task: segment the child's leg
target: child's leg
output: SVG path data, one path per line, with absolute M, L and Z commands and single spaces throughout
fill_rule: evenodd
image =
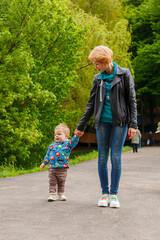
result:
M 58 168 L 56 172 L 57 179 L 58 189 L 58 194 L 64 194 L 65 190 L 65 185 L 67 174 L 67 168 Z
M 56 192 L 57 180 L 56 173 L 56 169 L 54 168 L 50 168 L 48 169 L 49 181 L 49 194 L 55 194 Z

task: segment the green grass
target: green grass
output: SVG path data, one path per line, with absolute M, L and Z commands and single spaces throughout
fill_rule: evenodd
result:
M 42 171 L 46 171 L 48 169 L 41 170 L 40 167 L 35 167 L 31 169 L 25 169 L 21 168 L 21 169 L 16 168 L 12 165 L 7 165 L 9 166 L 0 166 L 0 178 L 12 177 L 15 176 L 30 173 L 38 172 Z M 94 150 L 85 150 L 87 151 L 72 152 L 70 158 L 70 165 L 74 165 L 79 163 L 85 161 L 93 159 L 97 159 L 98 157 L 98 151 Z M 130 147 L 129 146 L 125 146 L 123 149 L 123 152 L 129 151 L 130 149 Z

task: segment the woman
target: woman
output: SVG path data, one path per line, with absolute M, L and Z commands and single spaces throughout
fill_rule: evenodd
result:
M 136 134 L 132 139 L 131 142 L 133 149 L 133 153 L 138 152 L 138 146 L 140 141 L 141 135 L 140 131 L 139 130 L 137 125 Z
M 130 139 L 135 136 L 137 125 L 137 108 L 135 91 L 134 86 L 134 82 L 129 69 L 122 68 L 113 62 L 113 54 L 112 50 L 104 46 L 98 46 L 93 49 L 88 58 L 95 64 L 95 68 L 100 72 L 94 76 L 93 85 L 87 107 L 75 131 L 76 135 L 82 136 L 85 127 L 90 118 L 94 114 L 95 126 L 97 135 L 98 149 L 98 170 L 102 191 L 102 197 L 98 202 L 98 206 L 121 207 L 117 197 L 121 172 L 121 155 L 127 132 L 127 130 Z M 109 189 L 108 170 L 107 166 L 108 160 L 110 143 L 111 145 L 111 163 L 112 167 L 111 172 L 111 183 Z

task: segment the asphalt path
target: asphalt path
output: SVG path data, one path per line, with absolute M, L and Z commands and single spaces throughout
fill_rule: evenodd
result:
M 109 207 L 98 207 L 97 202 L 101 196 L 101 192 L 97 169 L 97 159 L 90 160 L 70 167 L 68 174 L 66 185 L 66 192 L 67 202 L 58 201 L 52 202 L 47 202 L 48 194 L 48 175 L 47 171 L 43 172 L 28 174 L 15 177 L 0 179 L 0 240 L 160 240 L 160 146 L 157 147 L 148 147 L 142 148 L 141 152 L 135 153 L 129 152 L 122 154 L 122 174 L 118 196 L 121 206 L 119 209 L 113 209 Z

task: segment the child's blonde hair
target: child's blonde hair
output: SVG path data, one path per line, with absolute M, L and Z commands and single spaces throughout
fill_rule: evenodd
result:
M 70 134 L 70 130 L 69 127 L 65 124 L 63 123 L 61 123 L 55 127 L 55 130 L 60 129 L 62 129 L 67 136 L 71 135 Z
M 112 50 L 107 47 L 106 47 L 102 45 L 98 46 L 96 46 L 91 52 L 89 56 L 89 60 L 95 63 L 96 62 L 110 64 L 108 63 L 112 63 L 113 59 L 113 54 Z

